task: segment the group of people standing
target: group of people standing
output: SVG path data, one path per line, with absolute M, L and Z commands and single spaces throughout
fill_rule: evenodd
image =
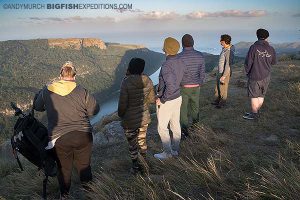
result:
M 118 111 L 122 126 L 129 145 L 129 150 L 132 163 L 131 173 L 144 173 L 147 167 L 147 147 L 146 138 L 148 125 L 151 121 L 149 108 L 150 104 L 156 104 L 156 109 L 158 124 L 158 132 L 162 141 L 163 151 L 153 155 L 158 159 L 163 160 L 180 155 L 180 142 L 182 137 L 189 137 L 189 127 L 199 121 L 199 106 L 200 88 L 205 78 L 205 60 L 203 54 L 193 48 L 194 42 L 192 35 L 186 34 L 182 37 L 182 44 L 183 50 L 179 54 L 180 44 L 176 39 L 169 37 L 164 40 L 163 50 L 166 56 L 166 61 L 162 64 L 157 89 L 155 89 L 149 77 L 143 73 L 146 62 L 140 58 L 132 58 L 130 62 L 125 76 L 122 82 L 119 100 Z M 35 110 L 42 111 L 47 111 L 49 139 L 48 149 L 56 154 L 58 166 L 58 180 L 60 188 L 61 199 L 68 196 L 71 183 L 71 176 L 73 161 L 79 174 L 80 180 L 85 188 L 92 179 L 91 167 L 92 137 L 92 127 L 88 118 L 99 112 L 99 106 L 94 97 L 84 88 L 75 82 L 76 69 L 72 62 L 67 61 L 60 69 L 60 80 L 44 87 L 36 96 L 34 103 Z M 269 35 L 268 31 L 260 28 L 257 32 L 258 41 L 250 47 L 245 63 L 245 67 L 248 78 L 248 94 L 251 99 L 252 111 L 244 115 L 244 119 L 257 119 L 270 81 L 270 66 L 276 62 L 275 50 L 268 44 L 267 39 Z M 234 55 L 234 47 L 231 43 L 231 37 L 226 34 L 221 36 L 220 43 L 223 47 L 220 56 L 216 84 L 215 94 L 216 98 L 212 103 L 217 108 L 223 108 L 226 103 L 228 87 L 231 74 Z M 169 127 L 173 133 L 170 134 Z
M 161 153 L 153 154 L 156 159 L 164 160 L 179 155 L 181 137 L 188 138 L 191 130 L 188 128 L 199 121 L 199 107 L 200 87 L 204 83 L 205 75 L 205 60 L 202 53 L 194 49 L 194 42 L 193 37 L 189 34 L 185 34 L 182 38 L 182 44 L 183 50 L 179 54 L 180 44 L 176 39 L 169 37 L 164 40 L 163 50 L 166 56 L 166 60 L 162 65 L 159 77 L 159 83 L 155 92 L 152 83 L 148 76 L 143 74 L 145 63 L 141 58 L 134 58 L 130 61 L 127 73 L 122 83 L 119 101 L 118 115 L 121 117 L 125 134 L 129 144 L 129 149 L 132 160 L 132 173 L 145 172 L 146 154 L 147 147 L 146 142 L 146 136 L 147 128 L 150 122 L 149 104 L 156 103 L 156 111 L 158 124 L 157 129 L 162 142 L 163 150 Z M 245 61 L 245 69 L 248 79 L 248 95 L 251 99 L 251 112 L 247 112 L 243 117 L 244 119 L 251 120 L 259 118 L 259 111 L 262 105 L 270 80 L 271 65 L 276 64 L 276 54 L 274 48 L 270 46 L 267 40 L 269 33 L 266 29 L 258 29 L 256 33 L 258 40 L 250 48 Z M 218 71 L 216 76 L 215 99 L 212 103 L 218 109 L 223 108 L 226 104 L 229 83 L 232 72 L 232 66 L 234 59 L 235 47 L 231 43 L 231 35 L 225 34 L 220 36 L 220 42 L 222 49 L 219 59 Z
M 199 109 L 200 87 L 204 83 L 205 75 L 205 59 L 202 53 L 194 49 L 194 42 L 193 37 L 189 34 L 185 34 L 182 38 L 182 52 L 178 53 L 180 49 L 180 44 L 176 39 L 169 37 L 164 40 L 163 49 L 166 56 L 166 60 L 162 65 L 159 77 L 159 82 L 155 91 L 152 82 L 147 75 L 143 74 L 145 61 L 140 58 L 134 58 L 130 61 L 126 75 L 122 82 L 119 100 L 118 114 L 122 120 L 122 125 L 129 145 L 129 149 L 132 161 L 132 167 L 131 172 L 135 174 L 141 172 L 145 172 L 146 154 L 147 147 L 146 142 L 146 133 L 148 125 L 150 121 L 149 104 L 156 104 L 156 110 L 158 125 L 158 132 L 162 141 L 163 151 L 154 155 L 155 158 L 162 160 L 170 158 L 179 155 L 181 137 L 185 138 L 189 136 L 189 127 L 194 123 L 199 122 Z M 222 35 L 220 41 L 223 48 L 220 58 L 216 90 L 216 99 L 214 102 L 217 108 L 222 108 L 225 104 L 230 74 L 231 74 L 230 65 L 233 63 L 234 49 L 231 43 L 231 37 L 228 35 Z M 169 134 L 171 129 L 172 135 Z

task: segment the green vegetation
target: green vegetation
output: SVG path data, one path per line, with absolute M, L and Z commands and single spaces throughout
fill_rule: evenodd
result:
M 296 60 L 300 60 L 300 50 L 299 52 L 290 54 L 283 54 L 279 56 L 278 60 L 281 61 L 289 61 Z
M 159 53 L 151 51 L 145 48 L 135 49 L 129 45 L 119 45 L 107 43 L 107 49 L 103 50 L 95 47 L 77 49 L 49 48 L 48 44 L 48 40 L 44 39 L 39 40 L 9 41 L 0 42 L 0 88 L 1 92 L 0 97 L 0 144 L 10 136 L 16 119 L 12 115 L 6 112 L 11 111 L 10 106 L 11 101 L 18 103 L 22 109 L 27 110 L 31 107 L 33 96 L 45 85 L 58 77 L 60 68 L 63 63 L 68 60 L 72 61 L 77 67 L 78 72 L 77 81 L 95 95 L 97 99 L 100 103 L 110 98 L 111 94 L 119 89 L 123 77 L 127 68 L 129 62 L 132 57 L 142 57 L 146 62 L 145 73 L 149 75 L 157 70 L 165 59 L 165 56 Z M 209 71 L 218 64 L 218 57 L 210 54 L 205 54 L 207 71 Z
M 58 77 L 60 68 L 63 63 L 68 60 L 72 61 L 77 67 L 78 72 L 77 81 L 95 95 L 99 102 L 106 100 L 112 92 L 118 90 L 123 77 L 127 68 L 129 61 L 132 57 L 140 57 L 146 60 L 145 74 L 151 74 L 159 68 L 164 60 L 164 55 L 151 51 L 145 48 L 141 49 L 130 49 L 121 45 L 115 46 L 108 45 L 106 50 L 102 50 L 96 47 L 82 48 L 81 50 L 56 48 L 49 48 L 47 39 L 41 40 L 11 41 L 0 42 L 0 88 L 1 92 L 0 99 L 0 144 L 2 143 L 1 139 L 6 138 L 11 134 L 12 129 L 15 119 L 5 113 L 6 109 L 10 110 L 10 101 L 18 103 L 25 110 L 29 109 L 30 105 L 35 93 L 41 89 L 45 85 Z
M 216 110 L 210 103 L 213 99 L 213 92 L 215 81 L 211 80 L 201 87 L 200 111 L 202 119 L 191 129 L 191 138 L 182 141 L 180 156 L 163 162 L 154 159 L 153 154 L 161 151 L 161 143 L 157 131 L 155 114 L 150 126 L 147 139 L 150 168 L 150 175 L 133 177 L 129 172 L 131 165 L 127 142 L 123 140 L 105 145 L 96 144 L 93 149 L 92 164 L 94 180 L 91 186 L 91 191 L 86 194 L 82 191 L 76 172 L 74 174 L 71 192 L 72 199 L 84 199 L 86 195 L 94 199 L 150 199 L 154 200 L 165 199 L 278 199 L 299 199 L 300 187 L 300 126 L 299 122 L 300 116 L 300 61 L 290 61 L 288 62 L 281 62 L 273 68 L 271 82 L 262 111 L 260 119 L 256 121 L 249 121 L 242 119 L 242 115 L 250 108 L 245 86 L 246 80 L 241 64 L 237 64 L 230 82 L 229 97 L 228 105 L 224 109 Z M 0 198 L 7 199 L 40 199 L 42 176 L 32 175 L 35 169 L 32 165 L 25 161 L 25 172 L 21 173 L 16 168 L 16 161 L 4 161 L 0 162 Z M 59 197 L 57 184 L 55 179 L 51 179 L 49 189 L 49 199 L 55 199 Z M 106 119 L 106 124 L 113 120 L 116 116 L 111 116 Z

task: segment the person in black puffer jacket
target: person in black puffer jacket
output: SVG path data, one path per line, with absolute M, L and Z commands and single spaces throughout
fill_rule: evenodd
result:
M 132 161 L 132 167 L 131 171 L 134 175 L 139 172 L 145 172 L 146 168 L 148 167 L 145 160 L 147 148 L 146 141 L 146 137 L 147 129 L 148 125 L 151 121 L 149 109 L 149 104 L 155 103 L 155 96 L 154 87 L 152 82 L 150 78 L 146 75 L 142 74 L 144 69 L 145 63 L 143 59 L 138 58 L 134 58 L 130 61 L 127 73 L 121 85 L 121 89 L 120 94 L 118 108 L 118 114 L 122 120 L 121 124 L 124 129 L 125 135 L 128 141 L 130 154 Z

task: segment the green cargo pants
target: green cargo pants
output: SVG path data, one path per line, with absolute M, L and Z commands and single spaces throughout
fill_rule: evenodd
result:
M 200 90 L 200 86 L 197 87 L 187 88 L 182 87 L 181 89 L 182 101 L 180 117 L 181 128 L 185 129 L 189 127 L 189 118 L 191 118 L 193 122 L 194 123 L 198 121 L 199 119 L 199 102 Z

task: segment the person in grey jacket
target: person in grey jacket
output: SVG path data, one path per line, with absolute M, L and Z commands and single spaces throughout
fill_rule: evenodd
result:
M 57 175 L 62 199 L 68 196 L 71 184 L 71 177 L 73 160 L 78 172 L 81 182 L 86 189 L 87 187 L 87 183 L 92 180 L 91 165 L 90 167 L 93 140 L 92 135 L 92 127 L 89 120 L 90 117 L 98 113 L 100 108 L 95 99 L 87 90 L 75 82 L 76 70 L 71 61 L 67 61 L 61 68 L 60 73 L 60 80 L 52 83 L 43 88 L 36 96 L 34 103 L 34 109 L 38 111 L 46 111 L 48 120 L 48 132 L 50 141 L 46 149 L 53 149 L 57 157 L 58 169 L 58 175 Z
M 232 75 L 232 70 L 231 65 L 233 64 L 235 48 L 231 43 L 231 36 L 230 36 L 226 34 L 225 35 L 221 35 L 220 42 L 221 46 L 223 47 L 219 58 L 218 72 L 217 75 L 215 91 L 215 97 L 216 99 L 211 103 L 217 107 L 215 108 L 221 108 L 225 106 L 228 95 L 228 89 L 231 73 Z
M 166 56 L 166 60 L 163 64 L 159 76 L 159 81 L 157 93 L 157 98 L 156 102 L 157 108 L 158 130 L 163 146 L 163 152 L 154 155 L 155 158 L 163 160 L 178 155 L 180 141 L 181 137 L 180 116 L 180 109 L 182 100 L 180 92 L 180 84 L 182 80 L 184 73 L 186 67 L 182 60 L 177 56 L 180 46 L 179 42 L 173 38 L 169 37 L 165 39 L 163 51 L 164 51 Z M 168 126 L 169 124 L 173 134 L 172 141 L 171 139 Z
M 200 86 L 204 83 L 205 73 L 205 61 L 204 57 L 202 53 L 194 49 L 194 41 L 192 36 L 186 33 L 182 38 L 182 44 L 183 48 L 182 52 L 177 55 L 181 58 L 186 66 L 186 69 L 181 83 L 181 87 L 182 103 L 181 107 L 180 120 L 183 138 L 188 136 L 188 129 L 190 125 L 189 122 L 189 117 L 191 117 L 193 123 L 199 122 L 199 106 L 200 90 Z
M 251 99 L 251 112 L 247 112 L 242 118 L 249 120 L 258 119 L 259 115 L 259 111 L 263 104 L 266 93 L 270 82 L 271 66 L 276 64 L 276 53 L 273 47 L 269 45 L 268 41 L 269 33 L 266 29 L 257 29 L 256 34 L 258 39 L 249 49 L 247 56 L 245 60 L 245 71 L 248 78 L 248 95 Z

